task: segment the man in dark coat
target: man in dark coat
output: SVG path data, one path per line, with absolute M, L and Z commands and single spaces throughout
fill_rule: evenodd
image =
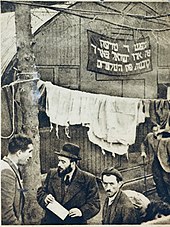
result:
M 145 159 L 148 155 L 148 160 L 150 163 L 150 155 L 153 159 L 152 164 L 152 168 L 153 180 L 154 180 L 158 195 L 159 196 L 161 200 L 170 204 L 170 132 L 169 132 L 164 129 L 160 129 L 160 127 L 155 125 L 154 125 L 152 129 L 153 132 L 148 133 L 141 145 L 141 154 Z
M 107 194 L 107 197 L 104 204 L 102 218 L 102 224 L 136 224 L 138 220 L 137 219 L 137 215 L 134 206 L 128 197 L 120 188 L 122 184 L 122 176 L 120 172 L 112 167 L 111 168 L 105 169 L 102 173 L 102 183 L 105 190 Z
M 80 160 L 79 154 L 80 148 L 76 145 L 68 143 L 63 146 L 63 149 L 59 152 L 54 152 L 58 154 L 58 168 L 50 170 L 48 174 L 42 187 L 39 188 L 37 194 L 37 200 L 39 204 L 45 211 L 45 216 L 42 220 L 42 224 L 86 224 L 88 219 L 92 218 L 94 216 L 99 212 L 100 208 L 99 194 L 98 187 L 95 176 L 91 174 L 80 169 L 77 165 L 77 160 Z M 63 220 L 48 209 L 47 206 L 50 203 L 54 201 L 55 200 L 65 207 L 69 212 L 66 218 Z
M 1 160 L 1 221 L 3 225 L 19 225 L 24 224 L 23 212 L 24 202 L 24 191 L 20 174 L 18 166 L 21 165 L 26 165 L 28 161 L 32 156 L 32 152 L 33 148 L 32 140 L 28 137 L 24 135 L 17 134 L 12 137 L 9 141 L 8 149 L 9 151 L 8 155 Z

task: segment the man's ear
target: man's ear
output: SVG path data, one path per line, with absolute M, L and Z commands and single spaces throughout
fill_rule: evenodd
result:
M 21 152 L 21 150 L 18 150 L 16 153 L 17 156 L 20 156 Z
M 119 184 L 119 188 L 122 187 L 123 183 L 123 181 L 121 181 L 117 184 Z
M 70 163 L 72 168 L 75 164 L 75 161 L 71 161 Z

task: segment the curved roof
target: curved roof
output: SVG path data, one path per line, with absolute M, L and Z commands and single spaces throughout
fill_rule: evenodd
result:
M 13 12 L 9 12 L 11 13 L 7 13 L 1 14 L 1 73 L 2 75 L 9 63 L 12 59 L 16 52 L 16 43 L 15 26 L 15 13 Z
M 8 12 L 6 13 L 1 13 L 0 17 L 1 19 L 1 76 L 5 71 L 5 70 L 15 54 L 17 53 L 16 40 L 16 36 L 15 17 L 15 12 Z M 58 13 L 56 10 L 54 10 L 43 8 L 37 8 L 31 10 L 31 21 L 32 33 L 33 33 L 40 27 Z M 69 4 L 60 5 L 62 4 L 58 5 L 62 8 L 66 8 L 69 7 Z M 53 5 L 56 6 L 57 8 L 57 5 Z

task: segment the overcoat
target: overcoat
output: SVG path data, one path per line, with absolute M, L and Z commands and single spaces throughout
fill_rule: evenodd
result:
M 136 224 L 138 221 L 137 214 L 133 204 L 132 204 L 130 200 L 125 193 L 121 190 L 119 190 L 118 194 L 117 194 L 115 199 L 111 205 L 109 207 L 108 204 L 108 198 L 106 198 L 103 208 L 102 220 L 102 224 Z
M 42 187 L 39 188 L 37 194 L 37 200 L 39 204 L 45 211 L 45 216 L 42 221 L 42 224 L 86 224 L 88 219 L 92 218 L 94 216 L 99 212 L 100 208 L 100 204 L 98 187 L 95 176 L 89 173 L 82 170 L 77 167 L 73 178 L 71 183 L 68 187 L 63 197 L 63 183 L 62 179 L 58 176 L 57 169 L 51 169 L 48 174 Z M 46 207 L 45 201 L 44 203 L 45 198 L 48 194 L 52 194 L 55 199 L 67 209 L 76 208 L 80 209 L 82 213 L 82 217 L 78 217 L 72 218 L 67 216 L 65 220 L 63 221 L 49 210 Z
M 22 214 L 24 203 L 24 197 L 21 179 L 18 171 L 14 164 L 7 158 L 5 156 L 4 160 L 1 160 L 1 218 L 2 224 L 7 225 L 18 225 L 22 224 L 23 219 Z
M 141 151 L 145 151 L 148 156 L 152 155 L 154 156 L 152 164 L 152 169 L 153 179 L 156 185 L 155 184 L 157 191 L 158 195 L 161 199 L 162 200 L 168 203 L 170 203 L 170 172 L 166 172 L 160 162 L 159 158 L 159 154 L 161 154 L 161 162 L 167 165 L 165 166 L 169 168 L 170 168 L 170 144 L 170 140 L 169 138 L 163 139 L 158 140 L 154 135 L 153 133 L 149 133 L 146 137 L 141 147 Z

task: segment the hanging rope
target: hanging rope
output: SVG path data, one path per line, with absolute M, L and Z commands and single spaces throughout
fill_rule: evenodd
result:
M 14 85 L 21 83 L 33 81 L 39 80 L 38 78 L 34 78 L 34 79 L 21 80 L 17 80 L 13 82 L 8 85 L 4 85 L 1 89 L 3 89 L 7 87 L 12 87 L 12 131 L 10 135 L 6 136 L 1 135 L 1 138 L 6 139 L 8 139 L 14 134 L 15 130 L 15 100 L 14 95 L 15 97 L 15 92 Z M 26 73 L 29 74 L 35 74 L 33 73 Z
M 14 133 L 15 129 L 15 103 L 14 96 L 15 90 L 14 92 L 14 87 L 12 84 L 12 131 L 10 135 L 6 136 L 1 135 L 1 138 L 5 139 L 9 139 Z
M 10 83 L 10 84 L 2 86 L 2 89 L 6 87 L 8 87 L 12 86 L 16 84 L 28 82 L 39 80 L 39 78 L 32 78 L 34 79 L 29 79 L 21 80 L 19 79 L 15 81 Z M 29 72 L 28 74 L 30 74 Z M 33 74 L 33 73 L 32 72 L 32 74 Z

